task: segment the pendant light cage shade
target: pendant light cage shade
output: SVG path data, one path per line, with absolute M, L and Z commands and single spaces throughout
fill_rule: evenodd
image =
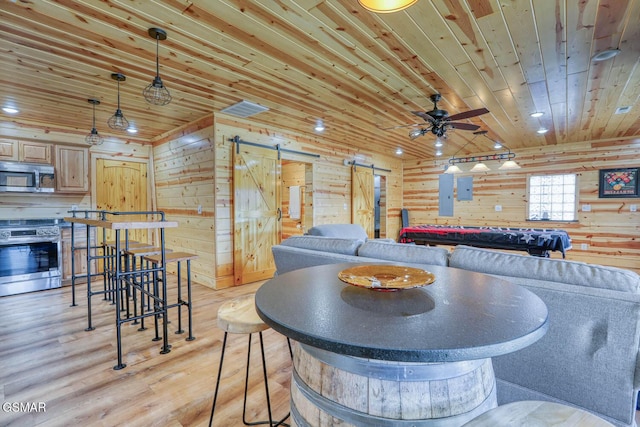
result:
M 93 117 L 92 128 L 89 134 L 85 138 L 85 142 L 90 145 L 101 145 L 104 141 L 102 137 L 98 133 L 95 123 L 95 106 L 100 104 L 100 101 L 92 98 L 93 99 L 88 99 L 88 102 L 93 105 Z
M 166 40 L 167 36 L 166 32 L 164 30 L 157 28 L 151 28 L 147 31 L 150 37 L 156 39 L 156 75 L 151 84 L 148 85 L 143 91 L 143 95 L 146 101 L 147 102 L 153 105 L 163 106 L 168 104 L 172 101 L 172 96 L 161 80 L 159 70 L 159 40 Z
M 381 13 L 390 13 L 402 10 L 411 6 L 417 2 L 417 0 L 358 0 L 359 4 L 366 9 L 372 12 Z
M 118 82 L 117 108 L 117 109 L 113 116 L 111 116 L 107 122 L 108 126 L 112 129 L 119 130 L 127 130 L 129 127 L 129 122 L 124 116 L 120 108 L 120 82 L 126 80 L 126 78 L 123 74 L 119 73 L 114 73 L 110 76 Z

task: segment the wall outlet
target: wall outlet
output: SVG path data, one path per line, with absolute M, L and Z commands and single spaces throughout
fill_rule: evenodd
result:
M 630 207 L 630 212 L 637 212 L 637 205 L 635 204 L 631 204 Z
M 77 211 L 78 209 L 78 205 L 74 204 L 75 205 L 71 205 L 71 211 Z
M 198 205 L 197 208 L 197 212 L 200 216 L 202 213 L 202 205 Z
M 590 212 L 591 210 L 591 205 L 589 204 L 586 204 L 582 205 L 582 211 L 585 212 Z
M 585 251 L 588 250 L 589 246 L 588 244 L 582 243 L 580 246 L 581 250 Z
M 502 210 L 502 206 L 500 205 L 495 205 L 495 211 L 497 212 L 501 212 Z

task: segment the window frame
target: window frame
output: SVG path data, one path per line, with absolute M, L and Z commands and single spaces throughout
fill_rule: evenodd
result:
M 526 194 L 527 200 L 526 217 L 526 221 L 535 222 L 551 222 L 555 223 L 578 222 L 579 182 L 579 175 L 576 173 L 536 173 L 532 174 L 528 174 L 527 179 Z M 533 177 L 543 177 L 564 176 L 572 174 L 575 178 L 574 189 L 573 212 L 573 219 L 550 219 L 552 218 L 544 219 L 545 218 L 535 219 L 531 219 L 531 208 L 532 204 L 531 182 Z

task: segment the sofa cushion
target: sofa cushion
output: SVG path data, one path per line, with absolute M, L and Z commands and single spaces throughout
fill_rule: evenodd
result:
M 308 230 L 307 235 L 316 236 L 334 237 L 358 239 L 363 241 L 367 241 L 368 235 L 362 226 L 358 224 L 325 224 L 323 225 L 319 225 L 312 227 Z
M 447 266 L 449 253 L 447 249 L 434 247 L 383 242 L 375 240 L 370 240 L 361 245 L 358 250 L 358 256 L 401 262 Z
M 529 278 L 544 281 L 557 282 L 581 286 L 593 287 L 635 293 L 640 293 L 640 276 L 633 271 L 616 268 L 564 260 L 537 257 L 526 255 L 514 254 L 460 245 L 457 245 L 451 254 L 449 260 L 449 266 L 483 273 L 514 277 Z
M 363 240 L 348 238 L 342 238 L 318 236 L 311 236 L 306 235 L 302 236 L 292 236 L 281 242 L 281 246 L 288 246 L 305 249 L 355 256 L 359 247 L 365 241 Z

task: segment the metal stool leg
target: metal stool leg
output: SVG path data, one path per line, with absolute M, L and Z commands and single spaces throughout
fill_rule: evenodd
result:
M 216 383 L 213 400 L 210 418 L 209 423 L 209 427 L 213 426 L 212 425 L 214 414 L 218 391 L 221 378 L 222 369 L 224 357 L 228 333 L 225 331 L 221 352 L 220 362 L 218 372 Z
M 245 385 L 243 403 L 243 410 L 242 419 L 244 424 L 248 426 L 261 425 L 268 425 L 272 427 L 289 425 L 283 422 L 290 417 L 289 412 L 281 421 L 273 422 L 267 376 L 266 362 L 262 332 L 259 332 L 260 345 L 263 373 L 263 377 L 265 388 L 268 416 L 269 420 L 251 422 L 246 420 L 246 412 L 249 376 L 251 346 L 252 334 L 249 334 L 248 340 L 247 357 L 247 361 L 245 377 Z M 213 419 L 221 377 L 223 363 L 228 333 L 225 330 L 221 353 L 220 364 L 219 366 L 209 423 L 209 427 L 212 426 Z

